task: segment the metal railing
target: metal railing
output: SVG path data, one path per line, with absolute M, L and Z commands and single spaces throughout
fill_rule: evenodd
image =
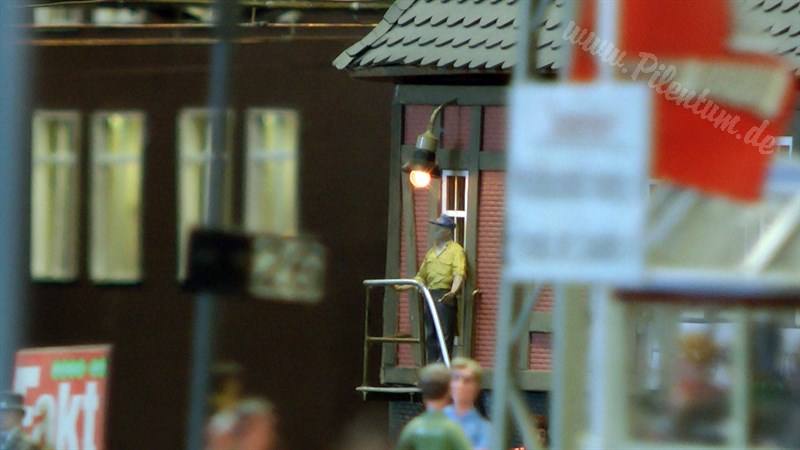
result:
M 450 368 L 450 356 L 445 342 L 441 325 L 435 303 L 428 289 L 421 283 L 414 279 L 373 279 L 369 280 L 364 280 L 363 284 L 368 287 L 379 286 L 414 286 L 422 293 L 432 317 L 443 361 L 446 366 Z

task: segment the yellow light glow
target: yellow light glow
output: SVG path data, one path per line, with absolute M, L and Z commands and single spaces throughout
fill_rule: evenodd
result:
M 412 185 L 416 188 L 425 188 L 430 184 L 431 178 L 430 174 L 427 172 L 414 170 L 408 175 Z

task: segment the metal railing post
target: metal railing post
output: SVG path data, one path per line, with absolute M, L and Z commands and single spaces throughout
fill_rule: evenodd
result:
M 436 306 L 428 289 L 421 283 L 414 279 L 372 279 L 363 281 L 364 286 L 415 286 L 422 293 L 431 313 L 438 341 L 445 365 L 450 368 L 450 356 L 444 338 Z

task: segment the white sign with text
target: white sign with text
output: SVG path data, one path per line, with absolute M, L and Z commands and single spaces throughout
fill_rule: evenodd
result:
M 644 270 L 644 233 L 648 188 L 652 114 L 651 93 L 644 84 L 598 83 L 582 85 L 566 84 L 555 85 L 529 84 L 510 88 L 510 148 L 508 156 L 506 222 L 506 274 L 511 281 L 604 282 L 615 284 L 631 284 L 641 280 Z

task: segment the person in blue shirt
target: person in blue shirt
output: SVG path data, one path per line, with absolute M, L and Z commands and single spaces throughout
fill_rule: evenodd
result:
M 451 374 L 450 389 L 453 403 L 444 409 L 445 415 L 460 425 L 474 449 L 488 450 L 491 437 L 491 424 L 475 409 L 475 403 L 480 393 L 481 388 L 482 370 L 479 364 L 474 360 L 463 357 L 456 357 L 451 362 Z
M 397 443 L 396 450 L 470 450 L 471 446 L 459 425 L 446 417 L 442 410 L 449 402 L 449 394 L 450 370 L 442 363 L 434 363 L 426 366 L 420 371 L 418 385 L 421 391 L 426 411 L 409 422 L 402 431 Z

